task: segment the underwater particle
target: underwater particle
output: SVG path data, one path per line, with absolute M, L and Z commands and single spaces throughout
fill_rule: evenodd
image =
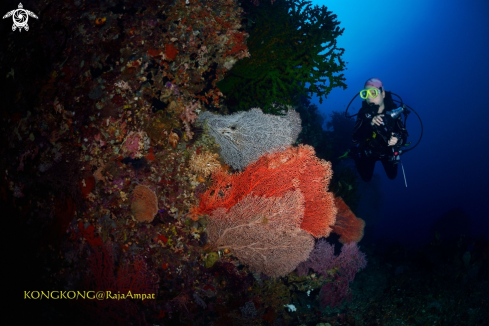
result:
M 158 206 L 156 194 L 149 187 L 142 185 L 137 185 L 133 191 L 131 209 L 132 212 L 137 221 L 142 222 L 152 222 L 154 218 L 158 211 Z
M 210 252 L 205 259 L 205 267 L 207 268 L 211 268 L 219 259 L 219 255 L 215 252 Z
M 290 312 L 293 312 L 297 310 L 295 306 L 292 304 L 286 304 L 288 305 L 284 305 L 284 307 L 288 308 Z

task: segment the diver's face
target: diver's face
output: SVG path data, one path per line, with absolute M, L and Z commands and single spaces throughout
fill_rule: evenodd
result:
M 370 104 L 382 106 L 384 102 L 385 94 L 385 90 L 382 90 L 382 92 L 378 94 L 375 98 L 372 98 L 370 94 L 366 100 L 368 104 Z M 376 87 L 373 87 L 370 86 L 366 89 L 374 88 Z

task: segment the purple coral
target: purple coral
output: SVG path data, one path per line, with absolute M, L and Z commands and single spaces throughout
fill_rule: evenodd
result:
M 298 276 L 306 276 L 310 267 L 312 269 L 317 273 L 327 276 L 328 275 L 327 271 L 337 268 L 342 276 L 350 282 L 352 282 L 357 272 L 361 269 L 365 268 L 367 263 L 366 257 L 364 253 L 361 253 L 355 241 L 348 244 L 343 245 L 340 255 L 336 256 L 334 254 L 334 246 L 330 244 L 324 239 L 320 239 L 316 244 L 307 261 L 300 264 L 297 269 Z
M 340 255 L 335 259 L 335 263 L 339 268 L 341 275 L 346 278 L 348 282 L 352 282 L 357 272 L 361 269 L 366 268 L 367 262 L 365 254 L 360 251 L 356 243 L 357 242 L 350 242 L 352 243 L 343 245 Z
M 324 239 L 320 239 L 316 244 L 307 261 L 300 264 L 297 268 L 297 274 L 300 276 L 307 276 L 310 267 L 316 272 L 321 274 L 326 275 L 326 271 L 334 268 L 335 264 L 334 246 L 330 244 Z
M 343 301 L 351 299 L 351 291 L 349 287 L 349 283 L 347 279 L 343 277 L 336 275 L 333 281 L 325 284 L 321 289 L 320 293 L 321 305 L 324 307 L 328 306 L 331 308 L 335 308 L 339 306 Z
M 334 256 L 334 246 L 330 244 L 324 239 L 320 239 L 311 253 L 309 259 L 305 262 L 301 263 L 297 268 L 297 274 L 300 276 L 307 276 L 310 267 L 315 272 L 327 277 L 332 275 L 330 271 L 338 270 L 338 273 L 333 273 L 333 279 L 321 288 L 321 304 L 333 308 L 339 306 L 343 301 L 351 299 L 351 292 L 349 285 L 353 280 L 358 271 L 366 267 L 367 261 L 364 253 L 361 253 L 355 241 L 348 244 L 343 245 L 340 255 Z

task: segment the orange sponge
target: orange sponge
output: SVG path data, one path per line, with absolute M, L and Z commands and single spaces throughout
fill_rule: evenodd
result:
M 134 216 L 139 222 L 152 222 L 154 218 L 158 211 L 158 207 L 157 198 L 156 194 L 149 187 L 142 185 L 137 185 L 134 189 L 132 199 L 131 209 Z

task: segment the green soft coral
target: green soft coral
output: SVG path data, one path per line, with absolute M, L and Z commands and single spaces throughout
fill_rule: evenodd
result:
M 250 36 L 247 43 L 251 57 L 240 60 L 227 75 L 225 79 L 218 83 L 218 87 L 226 95 L 228 107 L 234 110 L 246 110 L 252 107 L 261 107 L 265 113 L 279 113 L 279 108 L 271 104 L 293 104 L 301 94 L 308 96 L 314 94 L 320 98 L 320 103 L 334 87 L 345 87 L 343 74 L 337 74 L 345 69 L 344 62 L 340 59 L 345 50 L 337 47 L 336 38 L 342 34 L 344 29 L 338 28 L 339 22 L 335 21 L 336 17 L 325 7 L 311 6 L 311 1 L 297 0 L 280 0 L 270 4 L 264 2 L 258 7 L 243 2 L 244 9 L 249 12 L 248 21 L 255 24 L 248 24 Z

